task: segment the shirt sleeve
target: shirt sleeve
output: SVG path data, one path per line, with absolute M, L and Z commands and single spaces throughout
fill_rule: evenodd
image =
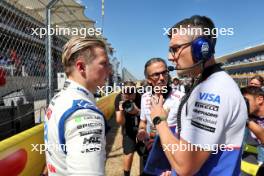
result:
M 143 95 L 141 98 L 141 106 L 140 104 L 141 109 L 140 116 L 140 120 L 146 121 L 144 120 L 146 120 L 145 107 L 145 102 L 144 104 L 145 100 L 145 96 Z
M 67 171 L 68 175 L 72 175 L 76 176 L 77 175 L 104 175 L 105 161 L 105 130 L 103 117 L 99 114 L 91 110 L 86 109 L 84 110 L 79 110 L 74 113 L 65 123 L 65 140 L 67 153 L 66 157 Z

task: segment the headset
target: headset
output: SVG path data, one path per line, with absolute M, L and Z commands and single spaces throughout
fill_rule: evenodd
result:
M 191 49 L 192 57 L 195 63 L 192 66 L 184 68 L 177 68 L 172 66 L 168 66 L 168 70 L 170 71 L 179 70 L 187 70 L 192 69 L 198 65 L 199 65 L 202 63 L 204 63 L 210 59 L 214 52 L 214 50 L 210 40 L 203 36 L 196 38 L 193 42 L 192 40 Z
M 217 41 L 213 39 L 212 41 L 210 40 L 211 36 L 201 36 L 192 41 L 191 46 L 191 51 L 193 60 L 195 64 L 194 64 L 190 67 L 185 68 L 181 68 L 179 69 L 172 66 L 169 66 L 168 69 L 169 71 L 178 70 L 186 70 L 191 69 L 202 63 L 204 63 L 210 59 L 212 59 L 211 58 L 215 51 L 214 52 L 214 47 L 216 42 Z M 199 26 L 199 24 L 205 23 L 205 20 L 209 20 L 197 15 L 195 16 L 194 16 L 189 19 L 194 25 L 195 26 Z
M 210 41 L 210 40 L 205 37 L 198 37 L 192 42 L 191 49 L 193 59 L 195 63 L 197 63 L 201 61 L 206 61 L 210 59 L 213 53 L 212 45 Z

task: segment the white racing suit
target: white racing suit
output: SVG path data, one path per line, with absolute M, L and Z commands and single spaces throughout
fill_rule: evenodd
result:
M 46 161 L 50 176 L 68 176 L 72 175 L 76 176 L 83 175 L 88 175 L 92 176 L 99 175 L 105 175 L 105 124 L 104 117 L 101 111 L 96 107 L 94 98 L 92 93 L 74 81 L 68 80 L 65 83 L 63 90 L 54 96 L 47 110 L 45 118 L 44 129 L 45 147 L 47 148 L 46 153 Z

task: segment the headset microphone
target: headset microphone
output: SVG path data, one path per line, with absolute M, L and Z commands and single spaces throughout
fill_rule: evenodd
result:
M 168 71 L 170 72 L 175 70 L 175 67 L 171 66 L 168 66 Z
M 168 71 L 170 72 L 176 70 L 176 71 L 179 70 L 187 70 L 192 69 L 203 62 L 203 60 L 201 60 L 199 61 L 190 67 L 182 68 L 177 68 L 172 66 L 168 66 Z

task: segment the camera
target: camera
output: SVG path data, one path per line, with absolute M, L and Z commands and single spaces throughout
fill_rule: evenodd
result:
M 129 100 L 127 100 L 123 102 L 122 107 L 123 108 L 125 112 L 129 113 L 129 112 L 133 111 L 134 107 L 133 101 Z

